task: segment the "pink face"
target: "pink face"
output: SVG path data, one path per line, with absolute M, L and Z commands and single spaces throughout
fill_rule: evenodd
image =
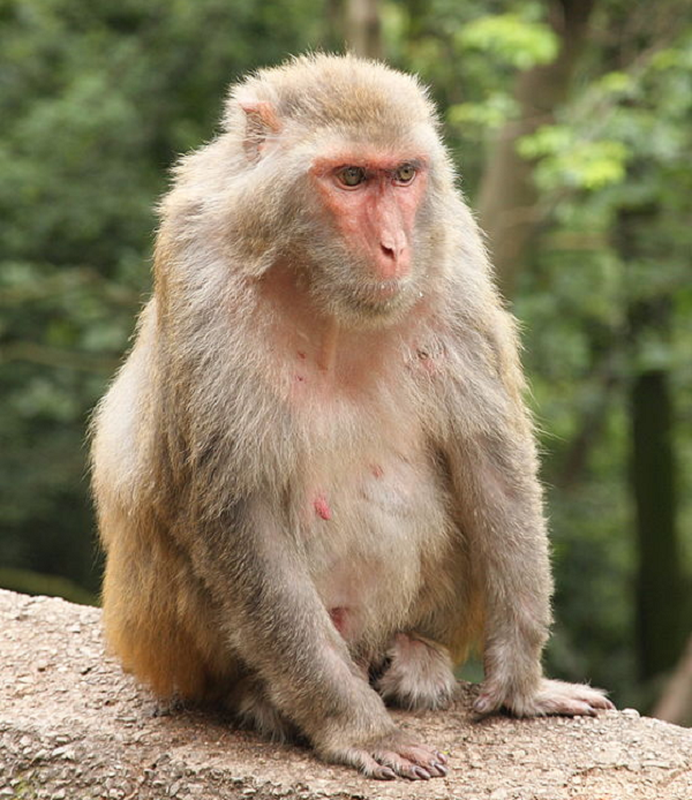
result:
M 371 266 L 373 279 L 377 281 L 394 281 L 406 277 L 411 268 L 413 235 L 416 213 L 425 191 L 427 180 L 426 162 L 421 156 L 399 157 L 374 153 L 364 155 L 362 151 L 342 151 L 334 156 L 316 159 L 311 170 L 326 208 L 331 214 L 347 245 L 358 258 L 364 258 Z

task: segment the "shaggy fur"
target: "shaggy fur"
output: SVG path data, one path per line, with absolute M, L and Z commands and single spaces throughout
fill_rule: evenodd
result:
M 474 644 L 482 648 L 487 676 L 477 708 L 485 713 L 504 706 L 518 714 L 590 713 L 609 704 L 597 690 L 548 682 L 541 675 L 540 658 L 550 622 L 551 575 L 532 427 L 522 400 L 523 387 L 514 322 L 497 296 L 479 230 L 459 193 L 431 103 L 414 78 L 354 57 L 309 56 L 257 73 L 232 89 L 220 135 L 176 167 L 174 187 L 161 204 L 161 223 L 156 246 L 154 295 L 140 318 L 134 349 L 102 402 L 94 421 L 93 484 L 107 565 L 103 594 L 107 638 L 124 663 L 160 695 L 219 700 L 271 736 L 298 729 L 325 759 L 351 764 L 378 778 L 444 775 L 443 756 L 396 731 L 376 688 L 393 704 L 432 709 L 447 705 L 454 685 L 450 669 Z M 339 238 L 308 177 L 312 163 L 346 146 L 381 153 L 422 153 L 429 171 L 412 238 L 413 266 L 389 304 L 374 305 L 369 266 Z

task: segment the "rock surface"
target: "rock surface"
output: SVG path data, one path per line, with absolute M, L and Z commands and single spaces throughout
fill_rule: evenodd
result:
M 53 599 L 0 592 L 0 800 L 38 799 L 65 800 L 150 800 L 168 798 L 213 800 L 283 798 L 435 799 L 482 800 L 627 800 L 690 800 L 692 796 L 692 731 L 640 716 L 635 711 L 607 712 L 597 718 L 517 720 L 499 716 L 475 722 L 469 710 L 474 688 L 460 683 L 455 708 L 445 713 L 395 713 L 398 723 L 449 754 L 451 770 L 447 778 L 418 783 L 369 781 L 349 769 L 320 763 L 306 749 L 264 742 L 252 733 L 235 731 L 227 720 L 195 710 L 156 717 L 154 699 L 121 671 L 116 661 L 104 654 L 98 610 Z

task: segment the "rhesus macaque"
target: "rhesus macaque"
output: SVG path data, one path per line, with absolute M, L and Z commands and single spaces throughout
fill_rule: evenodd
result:
M 478 227 L 454 185 L 454 171 L 439 136 L 435 110 L 415 79 L 376 63 L 317 54 L 259 72 L 232 88 L 220 136 L 179 163 L 172 191 L 164 198 L 155 257 L 155 291 L 140 319 L 136 344 L 94 418 L 93 482 L 107 563 L 103 600 L 107 638 L 126 666 L 162 696 L 223 702 L 242 720 L 270 736 L 301 735 L 328 761 L 349 764 L 376 778 L 425 779 L 446 774 L 446 756 L 397 729 L 384 704 L 433 710 L 449 705 L 455 685 L 452 669 L 476 643 L 482 650 L 486 676 L 474 708 L 483 715 L 504 707 L 515 715 L 588 714 L 612 706 L 600 690 L 545 679 L 540 661 L 550 622 L 551 573 L 532 425 L 525 407 L 514 323 L 497 295 Z

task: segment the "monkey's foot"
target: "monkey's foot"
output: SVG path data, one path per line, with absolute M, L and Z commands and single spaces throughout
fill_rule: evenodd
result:
M 175 696 L 167 699 L 158 698 L 156 701 L 151 713 L 152 717 L 159 717 L 170 716 L 185 709 L 185 702 L 180 698 Z
M 392 780 L 398 776 L 413 780 L 428 780 L 434 777 L 444 777 L 447 773 L 447 757 L 435 749 L 417 742 L 400 731 L 396 731 L 391 734 L 380 738 L 363 746 L 348 747 L 324 754 L 327 760 L 354 766 L 369 777 L 382 780 Z
M 452 670 L 452 664 L 448 651 L 442 646 L 428 639 L 412 634 L 399 633 L 395 637 L 391 648 L 388 653 L 389 665 L 376 683 L 376 689 L 388 703 L 411 710 L 436 709 L 446 708 L 450 705 L 456 683 Z
M 549 715 L 584 716 L 595 716 L 599 710 L 608 710 L 616 708 L 606 696 L 604 691 L 584 684 L 574 684 L 542 678 L 537 691 L 529 695 L 518 694 L 513 696 L 491 688 L 484 688 L 474 704 L 474 711 L 483 714 L 491 713 L 503 706 L 515 716 L 523 717 Z
M 248 688 L 236 699 L 232 709 L 240 725 L 254 730 L 266 738 L 276 742 L 283 742 L 293 740 L 296 736 L 296 730 L 292 723 L 282 716 L 265 695 L 259 687 Z

